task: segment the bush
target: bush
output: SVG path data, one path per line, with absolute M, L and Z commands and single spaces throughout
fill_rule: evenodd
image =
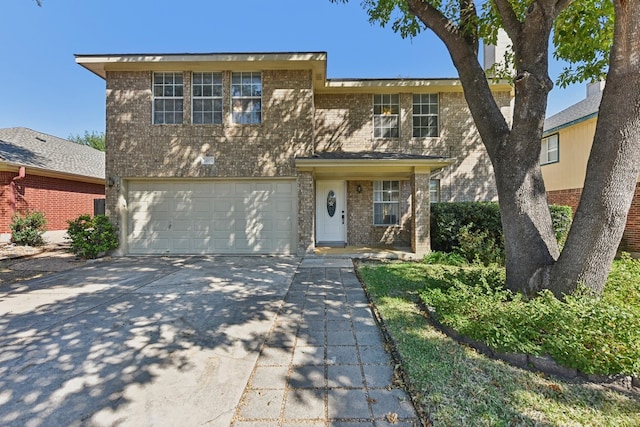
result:
M 465 257 L 471 261 L 475 260 L 475 254 L 470 256 L 474 245 L 478 248 L 477 256 L 481 259 L 486 257 L 490 259 L 504 252 L 504 241 L 498 202 L 445 202 L 431 204 L 431 240 L 432 248 L 437 251 L 452 252 L 456 250 L 461 251 Z M 570 207 L 564 206 L 550 205 L 549 208 L 556 237 L 560 246 L 564 245 L 572 220 L 572 212 Z M 489 242 L 493 242 L 494 247 L 481 241 L 480 235 Z
M 461 255 L 453 252 L 449 252 L 431 251 L 424 256 L 423 262 L 429 264 L 435 264 L 457 266 L 463 266 L 468 265 L 468 261 Z
M 82 258 L 89 259 L 95 259 L 101 254 L 118 247 L 118 238 L 116 230 L 105 215 L 98 215 L 92 218 L 90 215 L 81 215 L 77 219 L 68 221 L 69 226 L 67 232 L 71 241 L 71 249 L 73 253 Z
M 572 223 L 573 213 L 570 206 L 556 205 L 550 205 L 549 207 L 554 230 L 558 245 L 562 248 L 565 243 Z
M 464 226 L 460 229 L 458 237 L 459 245 L 454 248 L 456 252 L 466 259 L 470 263 L 486 265 L 495 264 L 504 265 L 505 256 L 504 251 L 504 244 L 500 241 L 496 242 L 495 238 L 490 236 L 488 232 L 479 230 L 475 231 L 472 230 L 473 224 L 469 224 Z
M 27 211 L 23 216 L 17 213 L 12 215 L 12 223 L 10 224 L 11 236 L 11 242 L 12 242 L 18 245 L 39 246 L 45 244 L 42 235 L 46 230 L 46 221 L 45 214 L 42 212 L 32 211 L 34 212 Z
M 459 234 L 463 226 L 469 226 L 468 232 L 480 231 L 485 232 L 487 236 L 497 242 L 501 241 L 502 231 L 499 207 L 496 202 L 457 202 L 449 203 L 431 203 L 431 238 L 432 248 L 437 251 L 452 252 L 454 248 L 460 245 Z
M 640 261 L 625 257 L 615 261 L 602 298 L 596 300 L 584 288 L 560 301 L 548 290 L 541 291 L 536 298 L 528 299 L 503 287 L 504 276 L 497 274 L 495 268 L 476 267 L 424 266 L 424 287 L 419 296 L 425 304 L 435 310 L 433 315 L 443 324 L 454 329 L 466 337 L 483 342 L 499 352 L 521 352 L 540 356 L 548 355 L 561 364 L 589 374 L 617 374 L 638 375 L 640 368 Z

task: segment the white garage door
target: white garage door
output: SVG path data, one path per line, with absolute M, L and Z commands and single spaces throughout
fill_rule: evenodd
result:
M 296 252 L 296 182 L 291 180 L 229 181 L 224 180 L 210 181 L 130 181 L 128 187 L 128 253 L 135 254 L 285 254 Z

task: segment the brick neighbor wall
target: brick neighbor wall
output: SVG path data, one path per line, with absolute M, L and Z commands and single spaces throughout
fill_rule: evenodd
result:
M 25 178 L 16 182 L 15 210 L 24 214 L 27 210 L 44 212 L 47 220 L 47 231 L 66 230 L 68 226 L 67 221 L 77 218 L 81 214 L 93 214 L 94 206 L 94 199 L 104 199 L 105 188 L 103 184 L 96 184 L 34 175 L 30 175 L 28 170 Z M 0 233 L 10 233 L 9 226 L 13 212 L 11 204 L 11 181 L 18 174 L 11 172 L 0 172 L 0 184 L 2 189 L 0 199 Z
M 635 252 L 640 252 L 640 183 L 637 184 L 631 206 L 629 211 L 625 228 L 619 248 L 624 251 Z M 566 205 L 570 206 L 575 214 L 577 208 L 581 197 L 582 189 L 578 188 L 577 189 L 559 190 L 547 192 L 547 199 L 550 204 Z

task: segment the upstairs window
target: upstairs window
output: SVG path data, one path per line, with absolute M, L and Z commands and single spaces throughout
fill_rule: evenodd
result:
M 438 124 L 438 94 L 413 94 L 413 137 L 436 137 L 439 135 Z
M 558 162 L 559 160 L 559 139 L 558 134 L 555 134 L 542 139 L 540 158 L 540 164 L 543 165 Z
M 399 181 L 374 181 L 374 188 L 373 192 L 374 200 L 374 225 L 397 225 L 399 222 Z
M 257 72 L 232 72 L 231 88 L 232 118 L 233 123 L 244 124 L 261 124 L 261 102 L 262 90 L 261 73 Z
M 222 110 L 222 74 L 210 72 L 198 72 L 192 74 L 192 124 L 221 124 L 223 115 Z
M 399 95 L 374 95 L 373 116 L 374 138 L 395 138 L 399 137 Z
M 153 124 L 182 124 L 183 120 L 183 77 L 182 73 L 170 72 L 155 72 L 153 75 Z

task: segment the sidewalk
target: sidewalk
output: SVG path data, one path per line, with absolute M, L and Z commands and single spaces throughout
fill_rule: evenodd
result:
M 421 426 L 407 393 L 393 386 L 393 364 L 384 346 L 384 341 L 369 307 L 367 298 L 354 272 L 352 260 L 348 258 L 309 257 L 304 259 L 298 268 L 289 291 L 258 359 L 232 422 L 233 427 L 298 425 L 311 426 Z

